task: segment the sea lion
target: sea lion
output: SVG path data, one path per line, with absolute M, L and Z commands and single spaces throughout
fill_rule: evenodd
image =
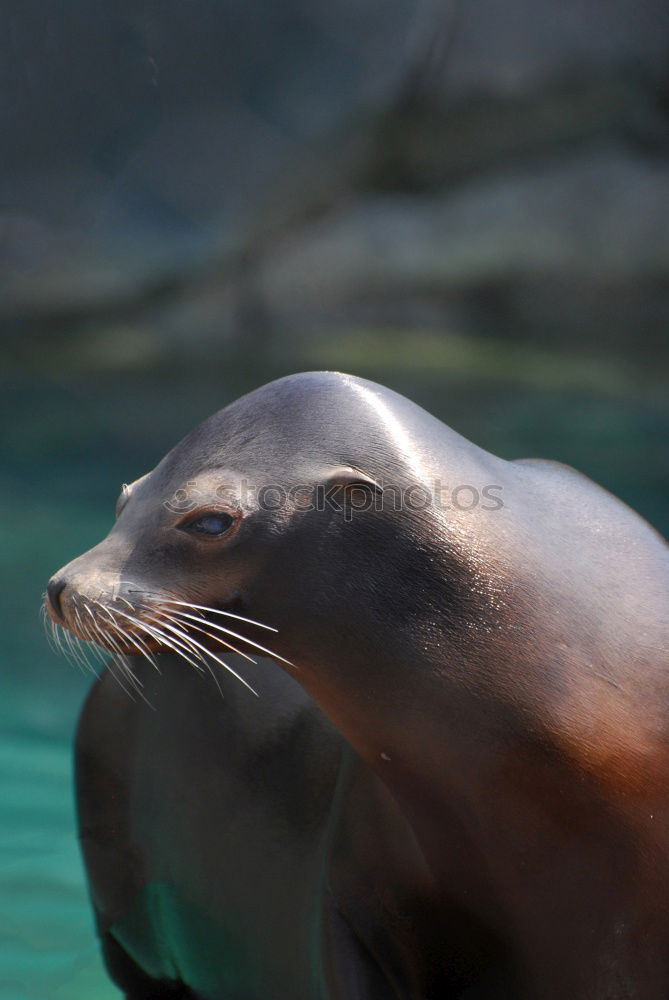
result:
M 236 615 L 278 628 L 270 643 L 274 658 L 308 693 L 390 793 L 400 812 L 387 825 L 402 845 L 397 862 L 383 860 L 390 883 L 409 857 L 409 871 L 419 867 L 407 845 L 413 837 L 428 876 L 417 878 L 414 902 L 438 915 L 443 975 L 463 963 L 463 982 L 454 991 L 472 983 L 477 996 L 548 1000 L 655 1000 L 669 993 L 669 721 L 669 548 L 639 516 L 586 478 L 559 464 L 534 460 L 507 462 L 483 451 L 404 398 L 371 382 L 335 373 L 308 373 L 279 380 L 249 394 L 204 422 L 120 498 L 118 522 L 104 541 L 59 572 L 49 585 L 49 612 L 75 634 L 125 653 L 178 647 L 193 659 L 197 641 L 214 648 L 216 635 L 247 653 L 262 642 L 257 625 L 224 616 Z M 371 997 L 384 996 L 385 983 L 364 987 Z M 368 850 L 356 872 L 363 882 Z

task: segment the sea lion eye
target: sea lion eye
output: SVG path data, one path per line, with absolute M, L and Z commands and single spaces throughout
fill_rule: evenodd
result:
M 199 516 L 183 525 L 183 529 L 191 533 L 203 536 L 212 537 L 218 537 L 226 533 L 231 528 L 234 523 L 234 518 L 230 515 L 226 513 L 212 513 Z

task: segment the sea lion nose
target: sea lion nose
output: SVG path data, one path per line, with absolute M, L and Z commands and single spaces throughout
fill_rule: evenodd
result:
M 66 585 L 65 580 L 54 577 L 49 582 L 47 586 L 47 594 L 50 605 L 56 617 L 62 620 L 63 616 L 60 601 L 61 595 Z

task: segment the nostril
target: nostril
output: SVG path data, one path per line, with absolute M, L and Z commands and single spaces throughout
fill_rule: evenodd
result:
M 53 579 L 48 583 L 47 592 L 49 602 L 53 611 L 58 618 L 63 619 L 62 610 L 60 600 L 61 595 L 66 585 L 64 580 Z

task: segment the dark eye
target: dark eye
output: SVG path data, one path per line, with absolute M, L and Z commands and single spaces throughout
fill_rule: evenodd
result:
M 234 523 L 234 519 L 231 515 L 224 513 L 213 513 L 200 516 L 184 525 L 183 529 L 191 533 L 203 536 L 211 537 L 215 537 L 223 535 L 231 528 Z

